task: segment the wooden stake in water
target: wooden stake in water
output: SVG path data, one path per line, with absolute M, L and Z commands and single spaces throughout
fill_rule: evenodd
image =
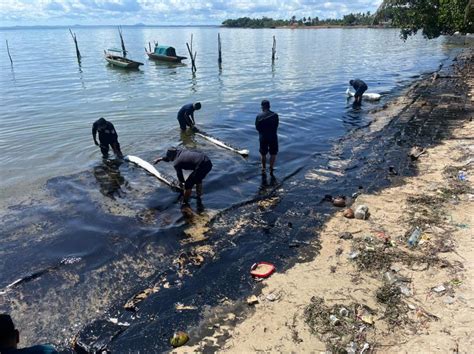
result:
M 221 40 L 220 33 L 218 33 L 218 60 L 219 68 L 221 68 L 222 62 L 221 45 Z
M 78 47 L 77 38 L 75 32 L 74 34 L 70 28 L 69 31 L 73 40 L 75 44 L 76 54 L 79 63 L 81 60 L 81 55 Z
M 12 67 L 13 65 L 13 63 L 11 55 L 9 49 L 8 40 L 6 40 L 7 53 L 8 53 L 10 60 Z
M 126 50 L 123 38 L 121 27 L 119 25 L 118 29 L 121 42 L 122 52 L 123 50 L 123 56 L 126 57 Z
M 272 55 L 272 64 L 274 63 L 276 54 L 276 40 L 275 36 L 273 36 L 273 40 Z
M 196 51 L 193 56 L 193 52 L 193 34 L 191 34 L 191 37 L 190 44 L 186 43 L 187 48 L 191 59 L 192 68 L 192 72 L 198 71 L 195 64 L 195 60 L 197 55 L 197 53 Z

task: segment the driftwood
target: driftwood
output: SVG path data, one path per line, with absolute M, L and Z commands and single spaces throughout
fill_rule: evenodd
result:
M 13 66 L 13 62 L 9 49 L 8 40 L 6 40 L 7 53 L 8 53 L 10 60 L 12 66 Z
M 76 55 L 79 62 L 80 62 L 81 58 L 81 55 L 78 47 L 77 38 L 75 32 L 74 34 L 70 28 L 69 31 L 74 42 L 76 51 Z

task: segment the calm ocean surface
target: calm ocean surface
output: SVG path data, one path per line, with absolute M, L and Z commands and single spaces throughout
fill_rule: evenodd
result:
M 203 109 L 195 115 L 200 127 L 230 143 L 251 149 L 251 160 L 256 158 L 257 143 L 253 123 L 262 98 L 268 98 L 282 119 L 281 140 L 282 148 L 301 161 L 316 150 L 319 144 L 326 144 L 327 139 L 344 133 L 352 124 L 348 121 L 344 93 L 349 79 L 359 77 L 367 81 L 372 92 L 387 92 L 406 82 L 412 76 L 435 69 L 445 55 L 440 41 L 426 41 L 420 38 L 412 39 L 405 43 L 398 39 L 398 30 L 348 29 L 294 30 L 266 30 L 199 28 L 124 28 L 124 36 L 129 57 L 145 63 L 138 72 L 129 72 L 108 66 L 103 58 L 103 49 L 121 46 L 117 28 L 74 28 L 83 57 L 80 68 L 76 60 L 74 46 L 67 29 L 32 29 L 0 30 L 0 98 L 0 134 L 1 198 L 26 194 L 42 186 L 48 178 L 74 173 L 92 168 L 99 157 L 98 149 L 93 145 L 90 131 L 92 122 L 103 115 L 116 125 L 124 152 L 140 156 L 151 151 L 160 151 L 179 141 L 175 112 L 187 102 L 202 101 Z M 170 66 L 147 60 L 143 47 L 154 41 L 175 46 L 179 54 L 188 56 L 185 44 L 192 32 L 194 37 L 198 71 L 193 78 L 189 65 Z M 222 34 L 223 67 L 220 73 L 217 64 L 217 32 Z M 273 68 L 271 64 L 272 35 L 277 37 L 277 60 Z M 4 40 L 8 39 L 14 64 L 11 69 Z M 308 145 L 307 138 L 313 141 Z
M 259 169 L 258 142 L 254 121 L 262 99 L 270 99 L 273 110 L 280 114 L 280 152 L 277 162 L 277 179 L 296 186 L 316 157 L 327 157 L 335 141 L 355 128 L 367 125 L 371 119 L 366 113 L 396 96 L 400 89 L 422 74 L 436 70 L 449 53 L 441 39 L 429 41 L 416 37 L 404 42 L 399 39 L 398 30 L 378 29 L 261 30 L 202 27 L 124 27 L 123 32 L 129 57 L 145 63 L 138 71 L 126 71 L 106 65 L 102 50 L 120 45 L 117 27 L 73 27 L 83 59 L 78 66 L 73 43 L 67 28 L 0 29 L 0 201 L 2 236 L 0 240 L 0 290 L 15 280 L 33 274 L 33 279 L 0 296 L 0 310 L 12 312 L 23 326 L 27 342 L 51 340 L 62 346 L 81 328 L 118 301 L 129 296 L 135 279 L 146 279 L 164 265 L 169 266 L 183 247 L 183 230 L 198 223 L 182 214 L 175 194 L 139 169 L 125 164 L 103 163 L 91 136 L 91 124 L 101 116 L 115 123 L 124 154 L 136 155 L 150 161 L 173 144 L 205 151 L 213 162 L 214 168 L 205 182 L 205 218 L 250 199 L 263 190 Z M 234 146 L 251 150 L 248 160 L 218 148 L 203 140 L 189 135 L 181 136 L 175 115 L 183 104 L 201 101 L 203 108 L 194 115 L 199 128 Z M 187 56 L 186 44 L 192 33 L 197 54 L 197 72 L 193 76 L 188 60 L 182 65 L 169 65 L 148 60 L 143 48 L 154 41 L 176 47 L 178 54 Z M 361 111 L 354 111 L 344 95 L 351 78 L 361 78 L 369 84 L 369 91 L 385 94 L 381 102 L 364 104 Z M 223 58 L 222 71 L 217 66 L 217 33 L 222 37 Z M 272 35 L 277 38 L 277 60 L 271 64 Z M 158 165 L 160 171 L 174 177 L 171 165 Z M 14 64 L 10 65 L 4 40 L 9 42 Z M 195 199 L 190 205 L 196 209 Z

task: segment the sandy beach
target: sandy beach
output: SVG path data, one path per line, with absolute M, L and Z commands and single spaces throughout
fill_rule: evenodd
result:
M 277 272 L 265 281 L 243 313 L 222 310 L 222 322 L 212 324 L 213 334 L 192 345 L 179 348 L 179 352 L 201 351 L 212 348 L 217 351 L 236 353 L 261 352 L 287 352 L 410 353 L 470 353 L 474 345 L 474 249 L 473 226 L 474 124 L 472 120 L 474 103 L 474 75 L 472 51 L 467 50 L 454 60 L 452 71 L 435 73 L 432 77 L 416 84 L 410 94 L 424 92 L 430 95 L 419 94 L 417 100 L 401 96 L 396 109 L 388 107 L 373 113 L 375 119 L 370 129 L 377 130 L 402 114 L 411 115 L 411 120 L 420 120 L 420 128 L 438 124 L 433 143 L 427 146 L 413 146 L 407 157 L 416 166 L 417 174 L 413 176 L 399 176 L 396 170 L 390 170 L 392 185 L 373 194 L 365 193 L 355 196 L 350 207 L 354 210 L 364 204 L 368 209 L 368 217 L 364 220 L 346 218 L 344 207 L 328 220 L 321 229 L 315 230 L 314 243 L 320 247 L 319 253 L 310 261 L 297 264 L 285 272 Z M 237 326 L 225 326 L 226 318 L 237 319 Z

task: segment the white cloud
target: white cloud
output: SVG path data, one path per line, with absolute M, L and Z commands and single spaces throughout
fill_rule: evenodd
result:
M 0 17 L 3 25 L 74 24 L 102 24 L 105 18 L 109 24 L 132 24 L 136 22 L 142 22 L 148 24 L 166 23 L 175 24 L 219 24 L 226 19 L 246 16 L 251 17 L 268 17 L 289 19 L 293 15 L 299 18 L 306 16 L 317 16 L 321 18 L 334 17 L 340 17 L 350 12 L 360 12 L 375 11 L 382 0 L 251 0 L 85 0 L 0 0 Z

